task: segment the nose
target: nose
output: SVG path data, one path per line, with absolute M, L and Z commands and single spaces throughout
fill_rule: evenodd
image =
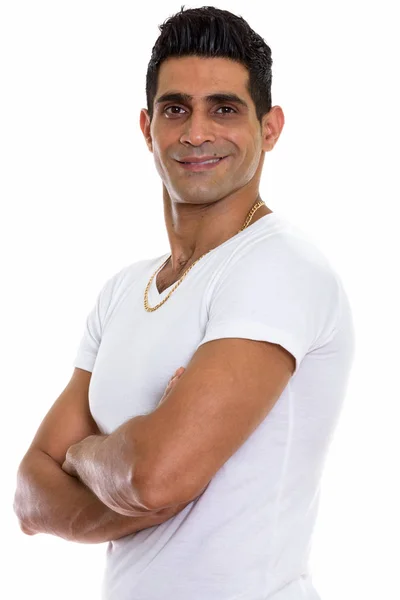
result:
M 213 129 L 214 124 L 212 122 L 207 116 L 199 112 L 193 111 L 192 115 L 187 119 L 184 125 L 184 130 L 180 138 L 181 143 L 196 146 L 200 145 L 207 141 L 214 142 L 216 138 Z

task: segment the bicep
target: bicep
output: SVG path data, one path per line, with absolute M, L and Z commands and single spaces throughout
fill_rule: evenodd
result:
M 50 456 L 62 466 L 68 449 L 72 445 L 91 435 L 99 434 L 100 432 L 90 412 L 88 394 L 90 381 L 92 373 L 75 367 L 72 376 L 65 388 L 56 400 L 42 421 L 26 454 L 28 455 L 31 451 L 40 450 Z

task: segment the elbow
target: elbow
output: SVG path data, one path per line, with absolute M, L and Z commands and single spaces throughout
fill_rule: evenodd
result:
M 13 506 L 13 511 L 17 518 L 19 525 L 20 530 L 26 535 L 34 535 L 39 532 L 33 528 L 33 525 L 27 517 L 27 508 L 24 503 L 17 489 L 14 499 Z
M 32 536 L 37 534 L 38 532 L 30 526 L 23 521 L 19 520 L 19 522 L 20 530 L 26 535 Z
M 170 509 L 184 505 L 185 506 L 198 499 L 206 490 L 210 482 L 209 481 L 202 487 L 191 485 L 190 488 L 184 486 L 182 481 L 180 486 L 177 477 L 171 477 L 169 481 L 174 481 L 174 486 L 170 488 L 168 494 L 165 490 L 165 487 L 160 484 L 152 483 L 143 484 L 140 489 L 140 495 L 141 500 L 148 509 L 148 510 L 159 511 L 166 509 Z
M 134 498 L 134 502 L 138 502 L 138 506 L 143 507 L 144 510 L 155 512 L 161 511 L 165 509 L 170 509 L 174 507 L 179 506 L 186 502 L 186 495 L 181 492 L 180 488 L 175 484 L 172 492 L 167 493 L 164 485 L 162 485 L 160 480 L 156 481 L 153 479 L 143 477 L 145 478 L 137 478 L 133 483 L 132 487 Z M 169 481 L 173 481 L 172 477 Z M 146 472 L 151 472 L 150 470 Z
M 141 477 L 136 473 L 131 477 L 129 489 L 129 504 L 132 511 L 132 516 L 150 512 L 156 512 L 168 506 L 164 503 L 164 499 L 158 492 L 157 488 L 150 482 L 148 477 Z
M 156 512 L 188 504 L 199 497 L 208 486 L 209 482 L 199 490 L 197 486 L 194 486 L 192 480 L 190 483 L 190 490 L 185 477 L 178 477 L 178 475 L 170 470 L 142 466 L 134 471 L 130 479 L 130 486 L 131 504 L 133 509 Z
M 149 511 L 157 511 L 162 509 L 166 507 L 164 503 L 158 495 L 154 493 L 154 488 L 147 484 L 143 484 L 139 489 L 137 485 L 134 485 L 133 488 L 134 505 L 140 510 Z
M 39 505 L 38 500 L 29 485 L 29 480 L 24 469 L 24 461 L 22 461 L 17 473 L 17 483 L 13 501 L 13 511 L 17 518 L 20 530 L 27 535 L 34 535 L 40 531 L 34 522 L 38 520 L 38 515 Z

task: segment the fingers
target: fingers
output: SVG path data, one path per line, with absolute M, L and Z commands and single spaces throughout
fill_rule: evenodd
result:
M 164 392 L 163 396 L 160 401 L 158 405 L 159 406 L 161 405 L 168 395 L 171 390 L 185 370 L 185 367 L 181 367 L 176 370 L 174 374 L 169 381 Z
M 185 367 L 180 367 L 180 368 L 176 370 L 173 376 L 171 377 L 170 382 L 170 383 L 176 378 L 182 375 L 185 369 L 183 368 Z
M 180 367 L 171 378 L 168 383 L 166 388 L 165 393 L 169 393 L 168 392 L 173 385 L 177 382 L 179 378 L 183 373 L 185 369 L 182 367 Z

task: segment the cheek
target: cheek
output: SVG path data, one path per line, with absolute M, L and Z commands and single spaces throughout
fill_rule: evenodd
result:
M 237 167 L 243 166 L 247 169 L 253 169 L 254 165 L 258 165 L 260 156 L 260 144 L 258 140 L 250 137 L 244 140 L 240 139 L 235 140 L 234 142 L 239 150 L 239 152 L 236 158 L 238 161 L 236 164 Z
M 171 181 L 171 177 L 173 177 L 173 168 L 172 159 L 169 159 L 166 151 L 161 148 L 157 145 L 153 145 L 153 158 L 155 167 L 160 177 L 164 183 L 168 183 Z
M 262 146 L 260 137 L 255 134 L 254 136 L 250 138 L 247 148 L 248 161 L 250 165 L 255 166 L 259 164 L 260 157 Z
M 162 157 L 160 153 L 160 149 L 156 146 L 153 145 L 153 159 L 156 170 L 161 177 L 164 178 L 165 176 L 165 167 L 163 163 Z
M 240 180 L 243 184 L 247 184 L 254 176 L 259 166 L 261 147 L 260 141 L 255 134 L 254 138 L 250 137 L 245 140 L 241 139 L 240 141 L 238 138 L 236 142 L 239 152 L 235 159 L 234 171 L 236 180 Z
M 164 149 L 153 137 L 153 154 L 154 160 L 157 165 L 164 164 L 165 160 L 166 160 L 165 155 L 166 154 Z

